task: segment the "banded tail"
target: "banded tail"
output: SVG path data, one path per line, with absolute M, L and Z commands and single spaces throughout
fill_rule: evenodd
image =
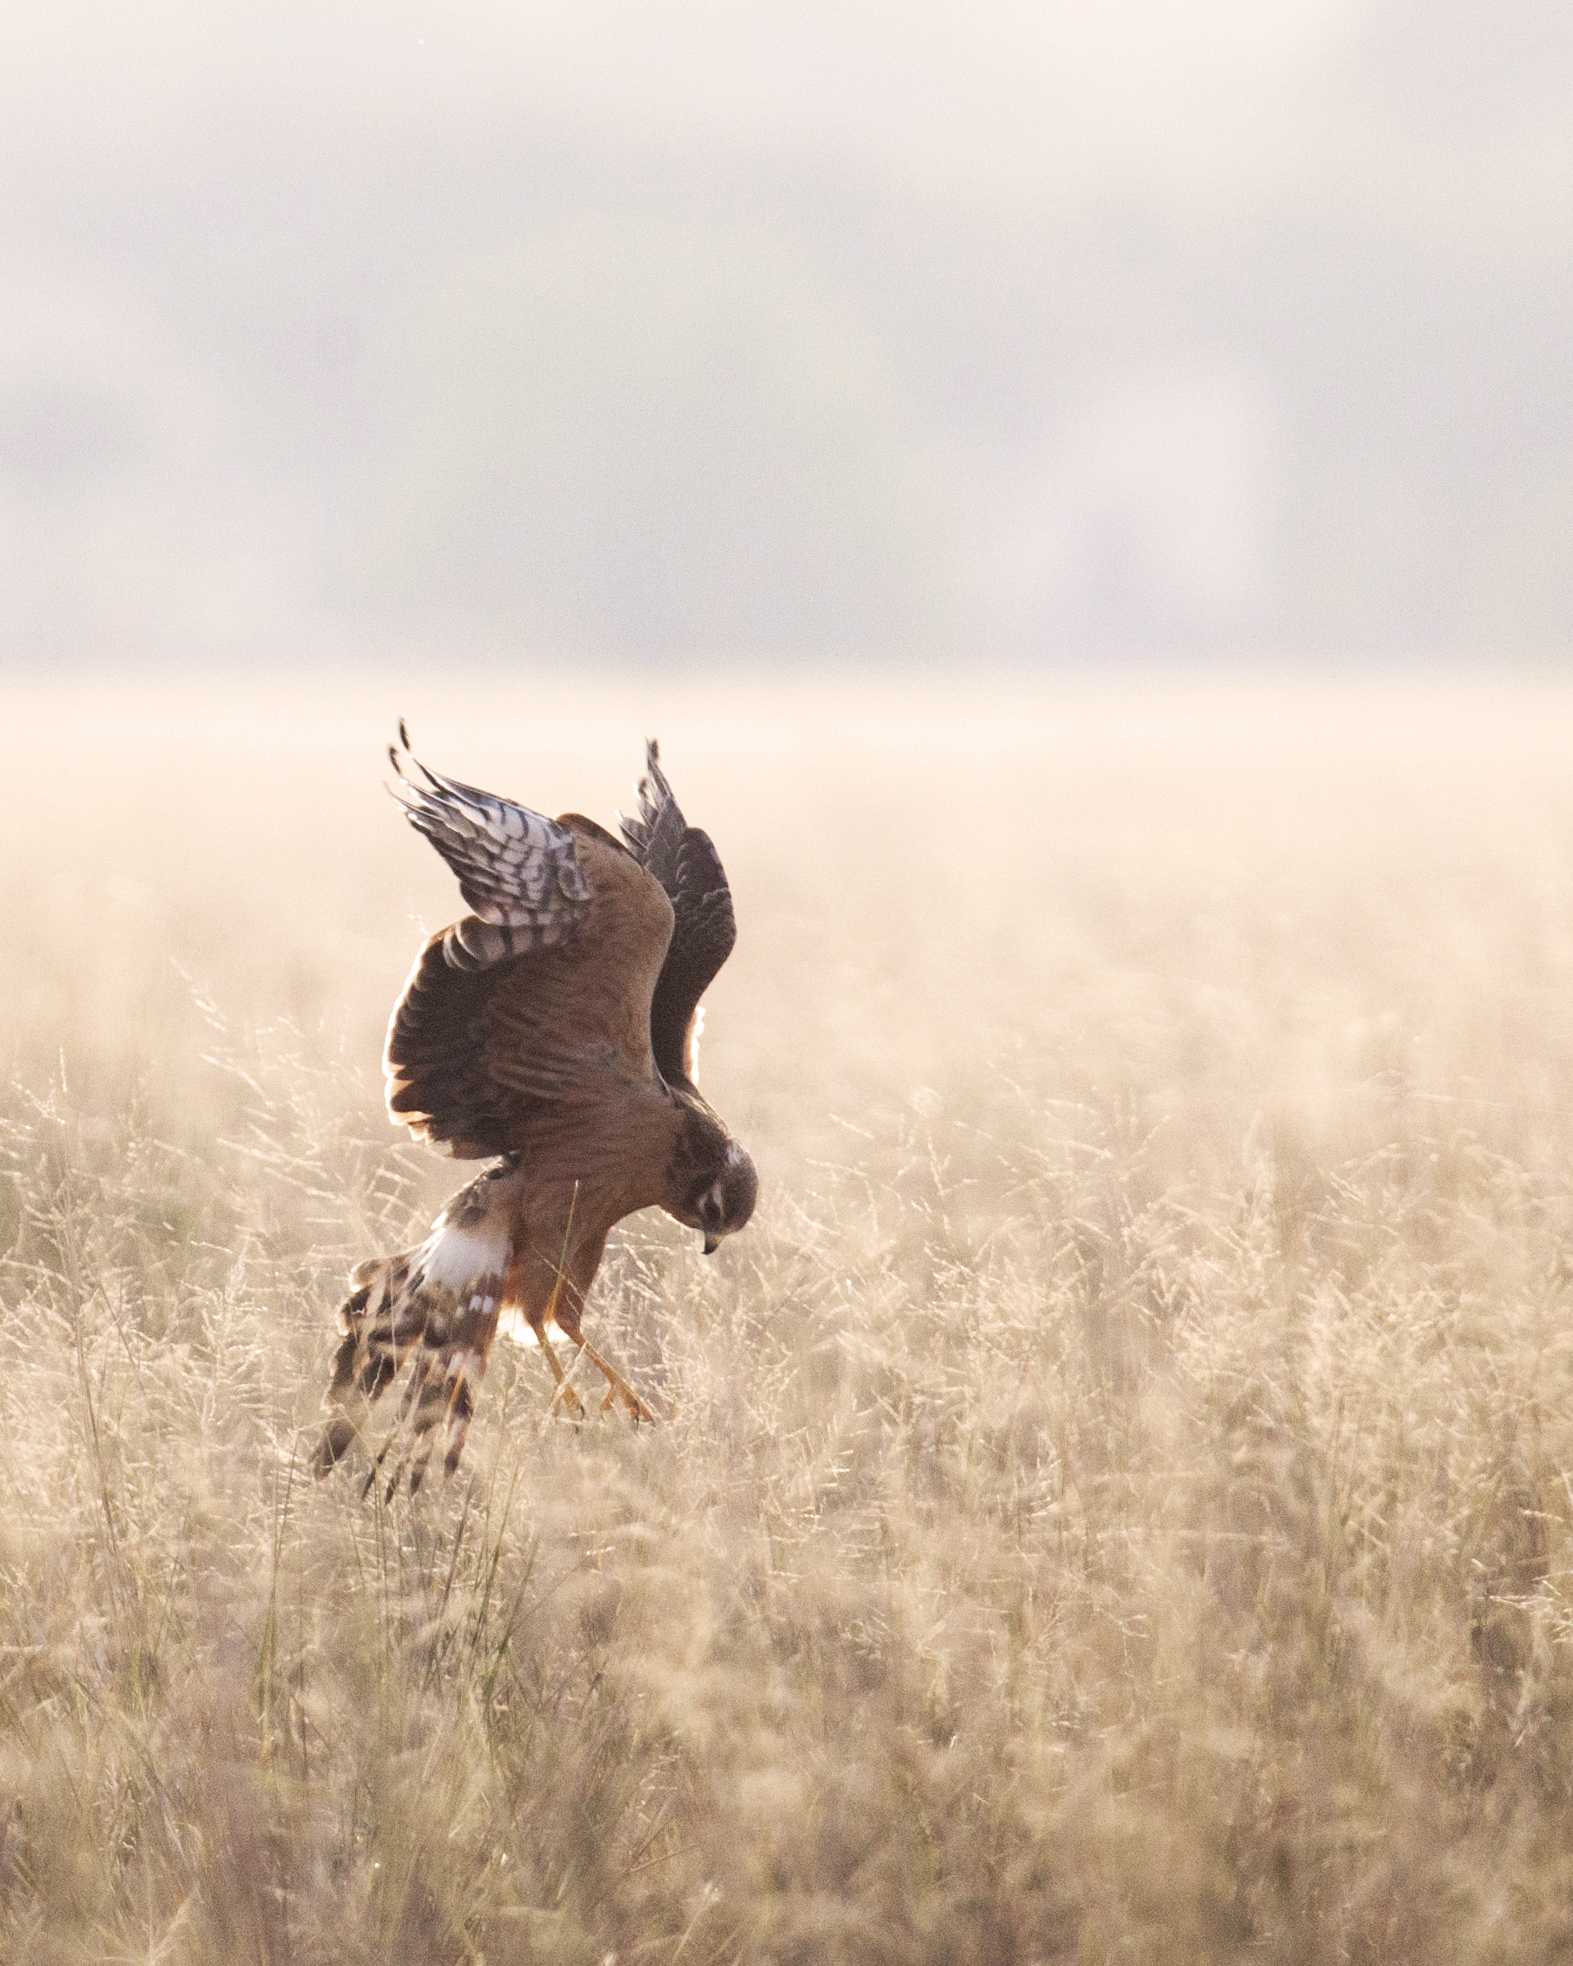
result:
M 322 1434 L 312 1465 L 319 1478 L 329 1472 L 362 1433 L 371 1408 L 408 1361 L 412 1363 L 393 1426 L 374 1458 L 364 1486 L 371 1489 L 396 1442 L 403 1442 L 386 1487 L 390 1498 L 407 1469 L 411 1493 L 419 1489 L 431 1458 L 439 1422 L 444 1422 L 444 1467 L 450 1475 L 458 1465 L 474 1410 L 475 1390 L 484 1375 L 498 1324 L 512 1241 L 510 1219 L 517 1186 L 517 1168 L 505 1161 L 455 1195 L 435 1220 L 425 1241 L 410 1251 L 361 1263 L 352 1274 L 352 1292 L 338 1312 L 342 1336 L 325 1400 L 336 1411 Z

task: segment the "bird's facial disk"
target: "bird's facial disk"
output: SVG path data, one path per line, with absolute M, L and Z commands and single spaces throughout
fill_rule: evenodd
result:
M 687 1220 L 704 1233 L 704 1254 L 713 1254 L 723 1238 L 744 1227 L 752 1215 L 757 1198 L 757 1174 L 749 1156 L 735 1142 L 729 1144 L 726 1157 L 719 1170 L 690 1197 Z

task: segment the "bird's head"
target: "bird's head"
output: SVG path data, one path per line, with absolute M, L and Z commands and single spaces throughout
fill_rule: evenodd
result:
M 736 1141 L 723 1136 L 707 1157 L 682 1167 L 676 1189 L 665 1203 L 668 1212 L 685 1225 L 698 1230 L 704 1235 L 704 1254 L 713 1254 L 723 1238 L 744 1227 L 754 1211 L 758 1190 L 758 1176 L 751 1158 Z

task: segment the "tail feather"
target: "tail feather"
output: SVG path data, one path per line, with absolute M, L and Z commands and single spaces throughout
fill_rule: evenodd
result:
M 427 1240 L 413 1250 L 361 1263 L 352 1275 L 353 1290 L 339 1311 L 341 1337 L 325 1401 L 334 1410 L 318 1444 L 313 1464 L 318 1477 L 327 1474 L 362 1435 L 373 1405 L 408 1362 L 410 1369 L 394 1424 L 375 1457 L 365 1485 L 369 1490 L 397 1445 L 387 1493 L 393 1494 L 406 1472 L 412 1493 L 420 1487 L 434 1449 L 438 1424 L 445 1421 L 444 1467 L 451 1474 L 458 1465 L 474 1410 L 475 1389 L 485 1372 L 497 1326 L 511 1247 L 507 1194 L 500 1192 L 503 1169 L 469 1185 L 439 1215 Z

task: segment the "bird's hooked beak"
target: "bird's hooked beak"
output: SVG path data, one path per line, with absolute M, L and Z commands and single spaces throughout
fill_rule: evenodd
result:
M 707 1256 L 713 1255 L 720 1246 L 720 1239 L 716 1236 L 707 1234 L 704 1239 L 702 1253 Z

